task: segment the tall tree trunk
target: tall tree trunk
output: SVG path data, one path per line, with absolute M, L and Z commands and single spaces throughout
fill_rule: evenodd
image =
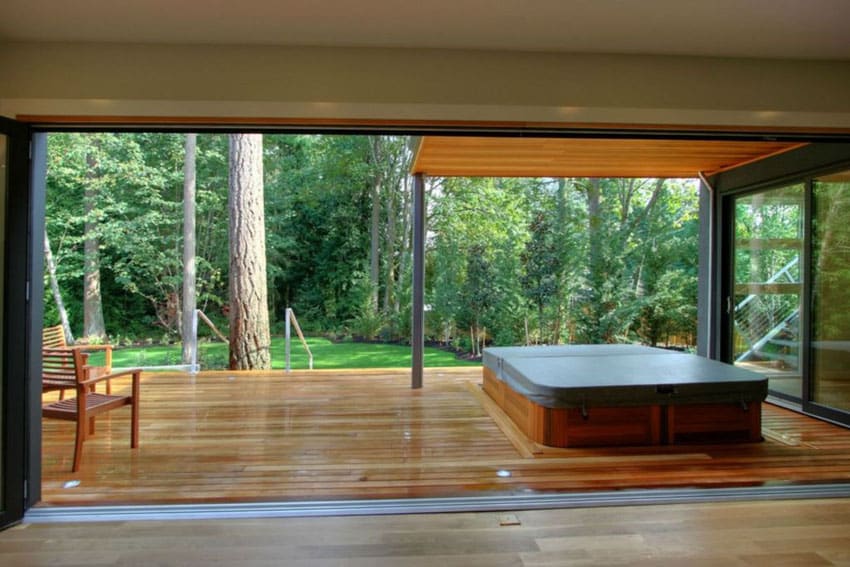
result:
M 69 322 L 67 311 L 64 304 L 56 275 L 56 264 L 49 241 L 48 235 L 45 228 L 44 235 L 44 247 L 45 261 L 48 269 L 50 285 L 61 323 L 67 344 L 71 345 L 75 342 Z
M 602 303 L 602 289 L 605 282 L 605 275 L 603 271 L 601 234 L 600 230 L 602 221 L 601 214 L 601 192 L 599 178 L 591 178 L 587 187 L 587 204 L 589 251 L 588 265 L 589 269 L 589 278 L 591 289 L 591 300 L 588 306 L 590 314 L 590 343 L 602 342 L 605 334 L 601 326 L 601 318 L 604 307 Z
M 196 182 L 196 166 L 195 159 L 197 134 L 186 134 L 184 162 L 183 205 L 183 271 L 182 294 L 181 330 L 182 342 L 182 364 L 191 364 L 195 358 L 197 350 L 197 338 L 193 323 L 196 307 L 196 215 L 195 204 Z
M 559 300 L 556 308 L 556 312 L 554 320 L 552 326 L 552 344 L 556 345 L 561 344 L 561 334 L 563 311 L 563 303 Z
M 84 235 L 84 322 L 83 337 L 102 339 L 106 336 L 102 305 L 99 263 L 99 240 L 97 236 L 97 223 L 93 213 L 95 201 L 98 197 L 97 192 L 93 186 L 96 178 L 97 159 L 90 151 L 87 157 L 88 169 L 88 181 L 84 193 L 85 220 Z M 99 149 L 99 145 L 95 141 L 92 148 Z
M 396 231 L 395 195 L 399 192 L 397 191 L 390 191 L 387 197 L 387 220 L 385 252 L 386 269 L 385 286 L 383 306 L 383 311 L 388 314 L 392 304 L 394 293 L 395 267 Z M 399 189 L 394 183 L 394 188 Z
M 398 273 L 400 278 L 404 278 L 406 274 L 412 235 L 411 226 L 411 201 L 410 197 L 412 193 L 410 189 L 411 176 L 405 175 L 403 179 L 402 201 L 399 213 L 402 221 Z M 399 314 L 401 307 L 401 293 L 396 293 L 393 309 L 394 314 Z
M 384 177 L 381 148 L 381 136 L 373 136 L 371 140 L 372 159 L 375 170 L 375 176 L 371 190 L 371 224 L 370 247 L 370 300 L 373 312 L 377 313 L 378 309 L 380 266 L 380 213 L 381 205 L 380 201 L 381 187 Z
M 538 315 L 538 343 L 545 343 L 544 318 L 544 304 L 542 300 L 537 301 Z
M 561 344 L 562 340 L 562 328 L 564 324 L 564 313 L 568 312 L 569 288 L 567 280 L 567 276 L 569 269 L 570 262 L 563 262 L 561 271 L 557 275 L 557 303 L 556 316 L 553 325 L 553 344 Z M 564 238 L 565 232 L 569 226 L 568 222 L 567 197 L 567 186 L 565 178 L 559 178 L 557 190 L 557 232 L 562 244 L 559 252 L 563 255 L 565 251 Z
M 269 369 L 271 365 L 269 324 L 267 298 L 266 253 L 264 214 L 262 144 L 262 134 L 231 134 L 229 140 L 229 221 L 230 261 L 229 282 L 230 312 L 230 369 Z

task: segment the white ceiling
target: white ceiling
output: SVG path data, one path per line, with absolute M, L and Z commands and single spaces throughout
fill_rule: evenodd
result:
M 534 51 L 661 54 L 816 59 L 850 59 L 850 0 L 306 0 L 2 0 L 0 10 L 0 41 L 64 41 L 217 44 L 245 44 L 435 48 Z

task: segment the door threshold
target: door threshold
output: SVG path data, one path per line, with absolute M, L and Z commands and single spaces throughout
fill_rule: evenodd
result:
M 674 504 L 706 503 L 763 500 L 841 498 L 850 498 L 850 484 L 825 484 L 803 485 L 784 484 L 758 487 L 650 489 L 558 494 L 512 494 L 496 496 L 471 496 L 467 497 L 316 501 L 304 502 L 278 502 L 203 504 L 84 506 L 65 507 L 61 506 L 32 508 L 26 512 L 23 523 L 37 523 L 220 519 L 274 518 L 299 517 L 377 515 L 558 509 Z

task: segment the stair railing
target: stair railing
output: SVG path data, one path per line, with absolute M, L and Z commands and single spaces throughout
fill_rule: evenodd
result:
M 746 341 L 748 349 L 736 358 L 736 363 L 745 360 L 776 336 L 799 315 L 799 306 L 788 309 L 781 309 L 774 305 L 767 308 L 755 300 L 763 297 L 762 294 L 750 294 L 735 306 L 733 322 L 741 337 Z M 792 269 L 799 263 L 799 255 L 795 257 L 770 277 L 765 284 L 775 283 L 784 278 L 791 283 L 797 283 L 797 280 L 792 273 Z M 754 315 L 745 312 L 757 310 Z

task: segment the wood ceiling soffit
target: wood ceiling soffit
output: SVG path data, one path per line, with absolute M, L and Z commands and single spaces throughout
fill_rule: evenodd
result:
M 433 176 L 497 177 L 696 177 L 699 172 L 711 173 L 727 169 L 795 148 L 802 144 L 783 142 L 695 140 L 588 139 L 566 138 L 520 138 L 428 136 L 422 138 L 411 171 Z

